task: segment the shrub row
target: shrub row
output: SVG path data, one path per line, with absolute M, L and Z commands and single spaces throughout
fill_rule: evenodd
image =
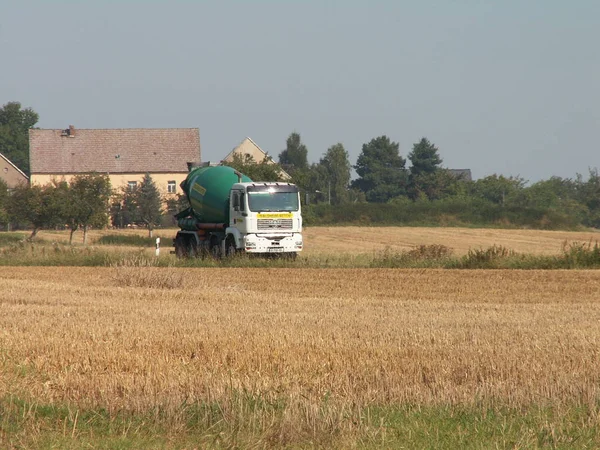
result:
M 304 220 L 307 225 L 389 225 L 412 226 L 459 226 L 482 227 L 488 226 L 507 228 L 562 229 L 575 229 L 582 226 L 578 217 L 567 212 L 550 209 L 499 205 L 482 199 L 465 197 L 454 197 L 448 199 L 432 201 L 417 201 L 403 200 L 383 204 L 371 203 L 359 203 L 340 206 L 332 206 L 323 204 L 307 206 L 303 212 Z
M 279 267 L 302 268 L 427 268 L 460 269 L 567 269 L 600 268 L 600 244 L 596 242 L 583 242 L 565 243 L 561 253 L 554 255 L 542 255 L 520 254 L 501 246 L 472 249 L 464 256 L 455 256 L 450 248 L 439 244 L 419 246 L 407 251 L 395 251 L 388 250 L 371 255 L 315 255 L 303 256 L 294 261 L 286 259 L 259 258 L 244 256 L 219 260 L 208 258 L 177 259 L 172 255 L 165 251 L 160 257 L 156 257 L 146 249 L 117 251 L 98 247 L 75 247 L 63 244 L 38 242 L 34 243 L 22 241 L 0 249 L 0 265 L 35 266 L 108 266 L 125 272 L 132 271 L 131 267 L 245 267 L 268 268 Z
M 556 255 L 543 255 L 521 254 L 502 246 L 493 246 L 486 248 L 470 249 L 467 254 L 461 257 L 453 257 L 449 248 L 439 245 L 421 246 L 409 251 L 395 252 L 386 251 L 375 256 L 371 262 L 370 267 L 387 268 L 433 268 L 456 269 L 571 269 L 600 268 L 600 243 L 591 241 L 582 243 L 578 242 L 564 244 L 561 253 Z

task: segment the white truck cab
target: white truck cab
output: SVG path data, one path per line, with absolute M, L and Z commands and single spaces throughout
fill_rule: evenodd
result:
M 302 231 L 302 221 L 299 191 L 296 185 L 290 183 L 276 182 L 245 182 L 235 184 L 231 187 L 229 206 L 229 214 L 230 220 L 225 232 L 226 236 L 224 252 L 229 255 L 238 251 L 244 251 L 248 253 L 281 253 L 295 255 L 303 249 Z

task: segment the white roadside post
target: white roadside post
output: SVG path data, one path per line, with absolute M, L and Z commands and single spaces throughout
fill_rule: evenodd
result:
M 155 255 L 158 257 L 160 254 L 160 237 L 157 237 L 156 240 L 156 246 Z

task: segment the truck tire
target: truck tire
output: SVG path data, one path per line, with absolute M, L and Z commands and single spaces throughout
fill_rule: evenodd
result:
M 210 241 L 210 252 L 211 256 L 215 259 L 220 259 L 222 256 L 221 248 L 221 244 L 219 240 L 216 236 L 213 236 Z
M 174 244 L 176 257 L 182 259 L 180 258 L 184 258 L 188 256 L 187 251 L 186 241 L 187 240 L 180 236 L 175 239 L 175 240 Z
M 187 256 L 191 258 L 194 258 L 198 256 L 198 252 L 197 245 L 194 238 L 193 237 L 189 239 L 188 238 L 187 247 Z
M 238 251 L 235 244 L 235 238 L 231 237 L 227 239 L 226 248 L 226 257 L 229 258 L 234 258 L 238 253 Z

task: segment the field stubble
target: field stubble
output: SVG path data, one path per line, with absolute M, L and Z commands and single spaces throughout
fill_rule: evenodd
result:
M 596 271 L 484 271 L 361 269 L 196 269 L 152 268 L 180 286 L 148 283 L 144 267 L 82 268 L 37 268 L 3 267 L 0 279 L 0 391 L 45 404 L 65 404 L 84 409 L 104 408 L 112 415 L 126 410 L 134 414 L 160 410 L 177 425 L 182 406 L 203 403 L 218 406 L 226 420 L 247 413 L 236 399 L 241 395 L 269 406 L 270 413 L 253 416 L 259 429 L 268 429 L 278 415 L 277 444 L 285 444 L 287 435 L 318 433 L 331 427 L 350 435 L 361 432 L 361 413 L 370 406 L 417 405 L 442 405 L 521 408 L 533 405 L 585 406 L 596 412 L 600 396 L 600 273 Z M 138 277 L 138 286 L 125 280 Z

